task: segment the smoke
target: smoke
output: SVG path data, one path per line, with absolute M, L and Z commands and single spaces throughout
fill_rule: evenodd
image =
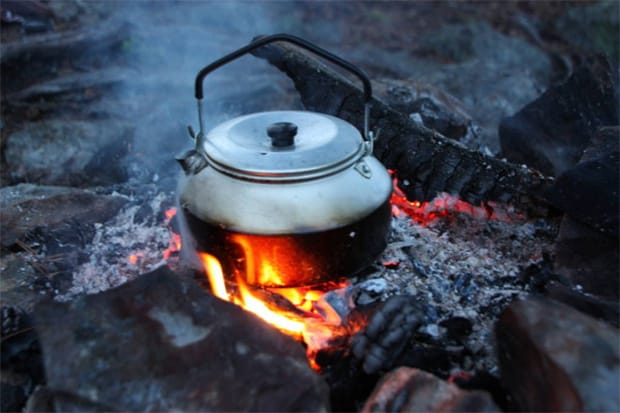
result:
M 128 35 L 118 51 L 99 59 L 113 66 L 120 66 L 127 75 L 122 87 L 111 90 L 94 109 L 110 116 L 109 122 L 129 122 L 133 127 L 133 134 L 127 156 L 123 159 L 105 156 L 100 173 L 111 173 L 105 169 L 121 168 L 127 171 L 129 180 L 121 190 L 133 196 L 129 205 L 113 220 L 98 228 L 96 238 L 88 250 L 89 261 L 74 270 L 72 290 L 57 298 L 63 300 L 72 298 L 75 294 L 101 291 L 121 284 L 162 264 L 162 253 L 167 246 L 170 236 L 164 226 L 150 219 L 142 223 L 136 216 L 142 205 L 151 205 L 153 220 L 160 216 L 163 203 L 169 204 L 184 178 L 175 156 L 194 145 L 187 133 L 188 124 L 197 129 L 198 120 L 194 88 L 195 75 L 207 64 L 247 44 L 257 35 L 287 32 L 320 43 L 320 39 L 308 34 L 303 25 L 298 24 L 300 3 L 285 2 L 199 1 L 135 1 L 105 2 L 110 15 L 107 24 L 122 22 L 128 27 Z M 300 109 L 301 105 L 291 81 L 284 75 L 264 61 L 251 56 L 245 56 L 207 76 L 204 83 L 204 103 L 205 127 L 207 131 L 223 121 L 250 112 L 284 109 Z M 177 214 L 176 221 L 183 239 L 182 264 L 201 268 L 183 214 Z M 133 261 L 128 258 L 132 255 L 140 258 Z
M 198 121 L 194 89 L 194 79 L 199 70 L 216 59 L 247 44 L 257 35 L 284 32 L 303 35 L 296 28 L 294 13 L 295 4 L 284 2 L 208 1 L 168 1 L 164 2 L 124 2 L 114 3 L 113 17 L 128 22 L 130 36 L 121 48 L 121 61 L 131 69 L 131 74 L 119 92 L 118 100 L 127 108 L 125 112 L 135 126 L 134 138 L 127 165 L 133 179 L 141 181 L 156 181 L 166 189 L 173 189 L 172 183 L 180 170 L 174 159 L 175 155 L 193 145 L 187 133 L 188 124 L 198 130 Z M 265 62 L 252 56 L 246 56 L 219 69 L 204 80 L 205 127 L 207 131 L 222 121 L 249 112 L 301 107 L 289 79 Z

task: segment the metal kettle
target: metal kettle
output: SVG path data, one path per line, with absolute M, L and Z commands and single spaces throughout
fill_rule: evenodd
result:
M 232 266 L 244 261 L 247 283 L 276 287 L 307 285 L 354 273 L 370 263 L 385 248 L 391 220 L 389 201 L 392 185 L 386 169 L 372 154 L 374 135 L 368 128 L 369 106 L 372 96 L 371 83 L 363 71 L 338 57 L 300 38 L 286 34 L 277 34 L 261 38 L 209 64 L 198 73 L 195 83 L 195 95 L 198 101 L 199 131 L 193 135 L 196 146 L 178 159 L 187 175 L 180 188 L 180 203 L 198 250 L 214 253 Z M 251 114 L 231 119 L 206 132 L 204 128 L 202 103 L 204 78 L 217 68 L 253 50 L 275 41 L 286 41 L 311 51 L 356 75 L 364 85 L 364 124 L 362 133 L 346 121 L 330 115 L 306 111 L 270 111 Z M 265 264 L 277 275 L 265 276 Z

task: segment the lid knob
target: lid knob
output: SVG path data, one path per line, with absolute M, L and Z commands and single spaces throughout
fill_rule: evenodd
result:
M 294 123 L 288 122 L 277 122 L 270 125 L 267 129 L 267 133 L 271 140 L 272 146 L 277 147 L 286 147 L 294 145 L 294 138 L 297 133 L 297 127 Z

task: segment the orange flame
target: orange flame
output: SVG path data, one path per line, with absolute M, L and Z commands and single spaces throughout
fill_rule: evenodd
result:
M 332 336 L 346 334 L 341 318 L 329 305 L 318 303 L 325 292 L 337 288 L 341 288 L 347 285 L 346 281 L 325 283 L 319 286 L 321 290 L 314 289 L 310 287 L 290 288 L 271 288 L 267 290 L 288 299 L 290 303 L 296 306 L 301 311 L 297 312 L 285 311 L 271 306 L 256 294 L 255 290 L 248 286 L 243 278 L 236 273 L 235 282 L 238 290 L 238 294 L 231 294 L 227 289 L 223 269 L 218 259 L 207 253 L 200 253 L 200 257 L 213 292 L 217 297 L 236 304 L 259 317 L 282 332 L 306 343 L 309 363 L 314 369 L 319 370 L 318 366 L 314 361 L 314 356 L 319 349 L 325 346 Z M 265 276 L 278 276 L 272 272 L 273 268 L 268 261 L 258 259 L 259 267 L 254 266 L 257 262 L 257 258 L 251 243 L 245 241 L 241 236 L 235 240 L 242 248 L 245 254 L 246 267 L 249 272 L 255 271 L 260 274 L 249 274 L 247 278 L 254 277 L 260 279 Z
M 253 313 L 267 322 L 272 325 L 289 334 L 297 335 L 302 333 L 304 329 L 304 322 L 301 320 L 297 320 L 279 313 L 268 308 L 263 301 L 253 295 L 251 292 L 242 281 L 239 286 L 241 297 L 242 306 L 247 310 Z
M 199 254 L 206 272 L 208 276 L 213 294 L 222 300 L 229 301 L 230 298 L 226 289 L 222 268 L 218 260 L 213 256 L 207 253 L 201 253 Z
M 271 309 L 260 299 L 254 296 L 243 280 L 238 276 L 236 280 L 239 291 L 239 296 L 234 296 L 229 294 L 226 288 L 223 271 L 219 260 L 213 256 L 207 253 L 201 253 L 200 256 L 202 261 L 213 292 L 217 297 L 226 301 L 230 301 L 253 313 L 268 323 L 289 334 L 298 335 L 302 333 L 304 326 L 302 321 L 287 317 Z

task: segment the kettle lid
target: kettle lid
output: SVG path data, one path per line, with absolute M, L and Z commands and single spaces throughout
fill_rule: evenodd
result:
M 207 133 L 202 148 L 209 164 L 224 173 L 245 179 L 264 181 L 277 181 L 304 180 L 335 173 L 350 166 L 364 156 L 366 148 L 360 132 L 352 125 L 341 119 L 326 114 L 304 111 L 269 111 L 242 116 L 222 123 Z

